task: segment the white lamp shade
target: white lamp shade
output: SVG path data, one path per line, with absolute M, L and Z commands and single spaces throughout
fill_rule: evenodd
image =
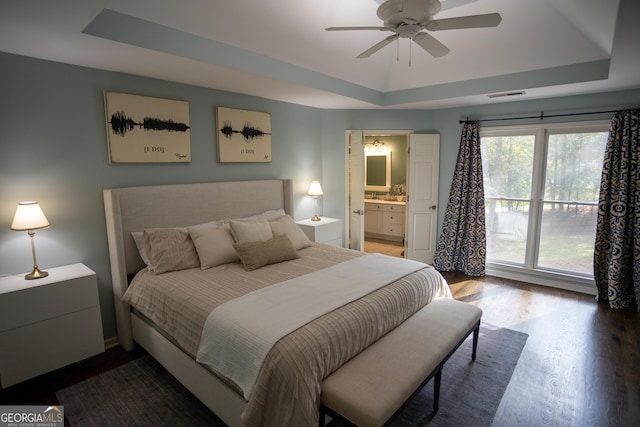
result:
M 29 201 L 25 202 L 19 202 L 13 221 L 10 228 L 17 231 L 34 230 L 49 227 L 49 222 L 37 202 L 33 201 Z
M 318 182 L 320 181 L 312 181 L 310 184 L 309 189 L 307 194 L 311 196 L 319 196 L 323 194 L 322 188 L 320 183 Z

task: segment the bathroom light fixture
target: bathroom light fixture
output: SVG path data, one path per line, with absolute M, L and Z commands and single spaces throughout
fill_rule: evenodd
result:
M 33 201 L 27 201 L 25 202 L 19 202 L 11 225 L 11 229 L 17 231 L 26 231 L 30 237 L 34 267 L 32 272 L 24 276 L 28 280 L 42 278 L 48 276 L 48 272 L 39 270 L 37 263 L 34 240 L 35 230 L 46 228 L 50 226 L 49 222 L 37 202 Z
M 380 141 L 376 139 L 372 142 L 365 142 L 365 151 L 370 152 L 386 152 L 385 143 Z
M 317 202 L 318 196 L 323 195 L 323 191 L 321 185 L 318 181 L 311 181 L 307 194 L 314 197 L 315 205 L 315 214 L 313 218 L 310 219 L 313 221 L 319 221 L 322 219 L 318 216 L 317 209 Z

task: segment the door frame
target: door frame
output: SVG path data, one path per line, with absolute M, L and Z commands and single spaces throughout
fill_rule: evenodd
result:
M 349 236 L 350 236 L 351 221 L 350 202 L 351 191 L 349 179 L 350 156 L 349 152 L 350 142 L 350 135 L 354 133 L 362 133 L 363 144 L 366 136 L 387 136 L 404 135 L 407 140 L 407 150 L 408 148 L 410 135 L 415 134 L 414 130 L 381 130 L 349 129 L 345 131 L 345 170 L 344 174 L 345 178 L 345 197 L 344 204 L 345 208 L 344 215 L 345 218 L 344 231 L 346 247 L 350 248 L 351 244 Z M 362 240 L 359 247 L 364 248 L 364 234 L 361 236 Z M 364 182 L 364 175 L 362 178 L 362 182 Z M 363 205 L 361 209 L 365 209 Z M 364 192 L 364 186 L 362 190 Z

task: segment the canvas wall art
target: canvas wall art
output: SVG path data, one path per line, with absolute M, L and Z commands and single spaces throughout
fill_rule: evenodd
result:
M 218 162 L 272 162 L 271 139 L 271 117 L 269 113 L 242 110 L 224 107 L 216 107 L 216 114 L 218 157 Z
M 154 163 L 191 162 L 189 107 L 188 102 L 112 92 L 105 92 L 105 105 L 109 159 L 110 163 Z

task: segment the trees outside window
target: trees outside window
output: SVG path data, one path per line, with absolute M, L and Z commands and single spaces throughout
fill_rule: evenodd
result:
M 481 133 L 487 232 L 487 262 L 505 264 L 529 269 L 550 271 L 593 278 L 593 257 L 599 188 L 604 152 L 608 135 L 608 122 L 585 122 L 569 124 L 482 128 Z

